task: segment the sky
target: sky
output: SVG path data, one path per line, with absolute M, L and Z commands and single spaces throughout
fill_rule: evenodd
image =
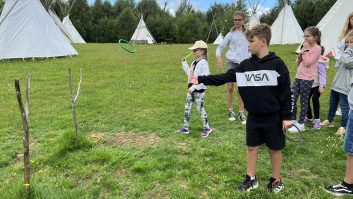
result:
M 237 1 L 235 0 L 189 0 L 189 1 L 193 6 L 196 9 L 201 11 L 206 12 L 210 6 L 216 2 L 217 3 L 234 3 Z M 258 12 L 258 14 L 260 14 L 271 8 L 276 4 L 277 0 L 258 0 L 256 1 L 263 2 L 264 2 L 261 9 Z M 168 2 L 168 8 L 172 14 L 174 13 L 177 8 L 179 4 L 180 0 L 167 0 Z M 165 0 L 157 0 L 158 4 L 162 6 Z M 93 4 L 95 0 L 88 0 L 89 4 L 91 5 Z M 108 0 L 113 3 L 112 4 L 116 2 L 116 0 Z M 254 0 L 250 0 L 250 2 L 257 2 Z M 248 0 L 244 1 L 248 4 Z

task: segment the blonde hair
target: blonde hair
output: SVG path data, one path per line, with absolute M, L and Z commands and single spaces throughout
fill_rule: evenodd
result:
M 353 12 L 351 12 L 348 16 L 345 23 L 344 28 L 343 28 L 341 33 L 339 37 L 339 40 L 341 40 L 347 35 L 349 31 L 353 29 L 352 24 L 351 26 L 350 21 L 353 17 Z
M 236 11 L 233 15 L 233 17 L 237 16 L 241 16 L 243 21 L 244 19 L 245 21 L 245 14 L 241 11 Z M 246 28 L 243 22 L 242 27 L 242 32 L 244 33 L 246 32 Z M 234 26 L 229 30 L 232 32 L 236 31 L 237 30 L 236 26 Z
M 347 42 L 349 39 L 350 43 L 353 39 L 353 30 L 352 30 L 348 32 L 345 38 L 345 42 Z M 346 44 L 344 49 L 346 49 L 348 46 L 346 46 Z

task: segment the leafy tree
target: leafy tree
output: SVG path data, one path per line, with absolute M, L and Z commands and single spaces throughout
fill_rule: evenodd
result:
M 195 12 L 191 3 L 187 0 L 181 0 L 179 5 L 177 9 L 175 14 L 177 18 L 178 17 L 181 16 L 185 14 L 193 13 Z
M 224 26 L 225 28 L 226 12 L 226 5 L 222 4 L 214 3 L 214 4 L 210 6 L 210 7 L 206 13 L 207 23 L 209 27 L 209 37 L 208 41 L 213 41 L 217 38 L 218 34 L 222 32 L 225 33 Z
M 163 13 L 160 15 L 150 16 L 146 22 L 151 33 L 153 35 L 157 42 L 163 42 L 171 40 L 174 41 L 176 40 L 177 25 L 175 22 L 174 18 L 167 13 Z
M 269 25 L 273 24 L 273 23 L 277 17 L 284 6 L 286 4 L 291 5 L 291 1 L 289 0 L 278 0 L 277 4 L 265 14 L 260 17 L 260 22 L 269 24 Z
M 85 41 L 88 42 L 92 41 L 90 35 L 89 35 L 92 25 L 91 19 L 90 8 L 87 2 L 87 0 L 76 0 L 70 12 L 70 19 L 74 25 L 77 30 Z
M 201 39 L 205 41 L 207 36 L 207 23 L 205 23 L 206 19 L 205 15 L 201 13 L 188 13 L 190 14 L 185 14 L 179 17 L 177 23 L 178 27 L 177 32 L 177 42 L 180 43 L 193 43 L 197 40 L 201 40 Z
M 248 17 L 248 10 L 244 0 L 237 0 L 235 5 L 235 9 L 236 11 L 240 11 L 244 13 L 245 15 L 245 21 Z
M 2 10 L 4 5 L 4 1 L 2 0 L 0 0 L 0 14 Z
M 140 15 L 144 15 L 143 16 L 146 22 L 150 15 L 157 15 L 161 13 L 162 12 L 161 9 L 158 4 L 156 0 L 141 0 L 138 4 L 136 9 L 137 9 Z
M 135 8 L 135 4 L 133 0 L 120 0 L 116 1 L 113 7 L 113 17 L 117 17 L 122 13 L 125 8 L 129 8 L 133 9 Z
M 333 5 L 336 1 L 337 0 L 326 0 L 316 1 L 298 0 L 294 6 L 294 12 L 300 25 L 302 29 L 304 29 L 309 26 L 315 26 L 324 16 Z
M 95 0 L 95 1 L 92 7 L 91 8 L 91 17 L 92 17 L 91 19 L 93 24 L 97 24 L 99 20 L 103 18 L 104 14 L 102 12 L 102 5 L 103 5 L 101 0 Z
M 103 15 L 103 17 L 111 18 L 113 15 L 113 8 L 110 2 L 111 1 L 104 1 L 101 8 L 101 11 Z
M 117 19 L 117 37 L 120 39 L 124 39 L 129 40 L 134 32 L 137 26 L 139 20 L 135 14 L 132 8 L 130 8 L 128 7 L 124 9 Z

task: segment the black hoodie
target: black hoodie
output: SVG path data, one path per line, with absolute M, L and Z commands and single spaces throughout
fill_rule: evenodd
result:
M 225 73 L 217 75 L 201 76 L 198 77 L 198 82 L 207 85 L 214 85 L 218 86 L 230 82 L 237 82 L 238 88 L 246 109 L 252 116 L 269 116 L 280 112 L 282 120 L 291 120 L 291 93 L 289 72 L 284 62 L 271 51 L 269 54 L 261 59 L 254 55 L 250 58 L 243 61 L 234 69 L 229 70 Z

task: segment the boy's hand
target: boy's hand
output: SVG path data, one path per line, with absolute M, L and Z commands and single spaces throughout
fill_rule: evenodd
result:
M 222 69 L 223 67 L 223 62 L 222 57 L 218 56 L 217 58 L 216 56 L 217 66 L 218 69 Z
M 198 76 L 192 76 L 190 80 L 190 83 L 195 84 L 199 84 L 198 81 Z
M 325 88 L 321 86 L 319 86 L 319 93 L 322 94 L 325 92 Z
M 192 94 L 193 90 L 192 89 L 188 89 L 187 93 L 188 92 L 190 94 Z
M 282 125 L 283 123 L 283 128 L 286 129 L 290 128 L 293 124 L 293 121 L 291 120 L 283 120 Z

